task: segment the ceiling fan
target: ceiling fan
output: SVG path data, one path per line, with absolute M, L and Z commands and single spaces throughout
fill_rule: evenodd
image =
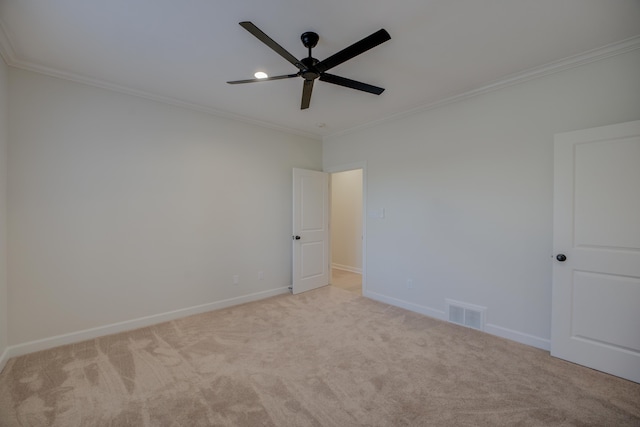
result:
M 386 30 L 382 29 L 338 52 L 322 61 L 313 58 L 311 52 L 319 40 L 318 34 L 314 32 L 306 32 L 301 35 L 302 44 L 308 49 L 308 57 L 299 60 L 283 48 L 251 22 L 245 21 L 238 23 L 244 28 L 281 56 L 299 69 L 298 73 L 270 77 L 231 81 L 226 82 L 232 84 L 241 84 L 300 77 L 304 79 L 301 104 L 301 109 L 309 108 L 314 83 L 316 79 L 326 82 L 378 95 L 385 90 L 379 87 L 331 74 L 326 71 L 386 41 L 390 40 L 390 36 Z

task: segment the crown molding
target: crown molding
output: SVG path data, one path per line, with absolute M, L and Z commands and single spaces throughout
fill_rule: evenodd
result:
M 3 24 L 2 20 L 0 20 L 0 57 L 2 57 L 7 65 L 12 65 L 16 60 L 15 56 L 15 52 L 8 36 L 5 28 Z
M 37 65 L 17 58 L 9 37 L 3 24 L 0 19 L 0 55 L 9 66 L 108 90 L 197 111 L 214 116 L 228 119 L 321 141 L 326 141 L 336 137 L 341 136 L 413 115 L 507 87 L 584 65 L 635 50 L 640 49 L 640 36 L 634 37 L 530 69 L 503 77 L 478 88 L 430 103 L 420 105 L 386 117 L 322 136 L 317 134 L 303 131 L 254 119 L 240 115 L 173 98 L 131 88 L 100 80 Z
M 11 42 L 0 19 L 0 54 L 6 63 L 12 67 L 74 82 L 120 93 L 196 111 L 221 118 L 227 119 L 304 137 L 319 141 L 322 139 L 320 135 L 254 119 L 240 115 L 185 101 L 176 98 L 168 97 L 120 85 L 99 79 L 95 79 L 35 64 L 28 61 L 24 61 L 17 58 Z
M 95 79 L 42 66 L 19 60 L 14 60 L 10 65 L 14 67 L 29 71 L 86 85 L 158 102 L 199 112 L 218 117 L 236 121 L 286 133 L 300 136 L 320 141 L 321 137 L 318 135 L 279 125 L 250 118 L 240 115 L 185 101 L 175 98 L 160 95 L 124 86 L 98 79 Z
M 345 130 L 339 131 L 325 136 L 322 141 L 327 141 L 333 138 L 346 135 L 382 124 L 420 113 L 429 110 L 437 108 L 490 92 L 574 68 L 614 56 L 640 49 L 640 35 L 628 39 L 575 55 L 521 72 L 512 74 L 475 89 L 440 100 L 422 105 L 376 120 L 358 125 Z

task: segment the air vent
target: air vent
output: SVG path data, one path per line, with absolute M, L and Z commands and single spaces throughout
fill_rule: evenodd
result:
M 485 317 L 486 307 L 479 306 L 452 300 L 446 299 L 448 318 L 449 322 L 479 330 L 484 331 Z

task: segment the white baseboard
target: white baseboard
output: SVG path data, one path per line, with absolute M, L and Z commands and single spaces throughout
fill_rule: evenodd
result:
M 284 287 L 270 290 L 173 311 L 103 326 L 37 340 L 7 347 L 0 357 L 0 373 L 10 358 L 34 352 L 96 338 L 107 335 L 140 328 L 192 315 L 220 309 L 287 293 L 289 292 L 289 287 Z M 484 332 L 544 350 L 550 351 L 550 340 L 491 324 L 486 324 Z M 441 320 L 447 321 L 445 312 L 377 293 L 365 290 L 363 296 L 385 303 Z
M 370 291 L 364 291 L 363 296 L 382 302 L 418 313 L 441 320 L 447 320 L 444 311 L 437 310 L 424 306 L 391 297 Z
M 259 300 L 278 295 L 289 293 L 289 286 L 232 298 L 154 315 L 74 332 L 55 336 L 10 346 L 5 350 L 0 360 L 0 367 L 3 368 L 9 358 L 56 347 L 92 339 L 107 335 L 133 330 L 180 318 L 237 305 Z
M 550 340 L 499 326 L 492 324 L 486 324 L 484 332 L 503 338 L 548 351 L 550 350 Z M 444 321 L 448 321 L 445 311 L 437 310 L 424 306 L 369 291 L 364 291 L 363 296 L 382 302 L 432 317 Z
M 485 324 L 485 332 L 507 339 L 544 350 L 549 351 L 550 349 L 550 340 L 539 337 L 499 326 L 492 324 Z
M 342 270 L 354 273 L 362 274 L 362 269 L 360 268 L 334 263 L 331 264 L 332 269 L 335 269 Z

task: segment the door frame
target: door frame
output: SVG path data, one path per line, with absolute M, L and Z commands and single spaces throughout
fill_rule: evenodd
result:
M 367 204 L 366 200 L 367 190 L 367 176 L 366 161 L 359 161 L 359 162 L 337 165 L 324 169 L 323 171 L 330 174 L 355 170 L 362 170 L 362 231 L 361 229 L 362 237 L 362 295 L 367 297 L 366 276 L 367 272 L 366 263 L 366 247 L 366 234 Z M 330 222 L 329 245 L 329 273 L 331 278 L 333 269 L 331 261 L 332 257 L 331 246 L 332 248 L 331 235 L 331 229 L 332 225 Z M 332 210 L 331 197 L 332 186 L 330 179 L 329 192 L 329 206 L 330 218 Z

